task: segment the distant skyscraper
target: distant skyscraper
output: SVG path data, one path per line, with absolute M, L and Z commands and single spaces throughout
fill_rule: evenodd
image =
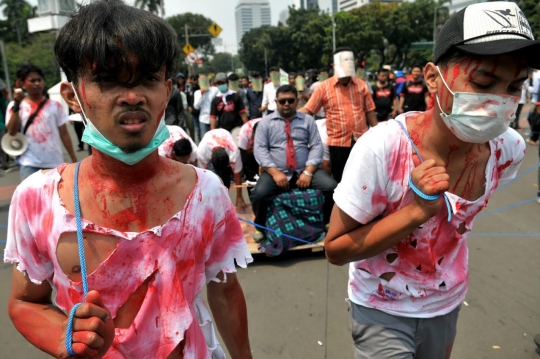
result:
M 271 25 L 271 13 L 270 2 L 267 0 L 240 0 L 236 7 L 235 14 L 236 12 L 236 26 L 237 42 L 239 46 L 244 34 L 252 29 L 265 25 Z
M 295 7 L 298 9 L 308 9 L 312 7 L 318 7 L 319 5 L 319 0 L 296 0 L 295 3 Z
M 336 0 L 338 6 L 337 11 L 348 11 L 374 2 L 387 3 L 400 3 L 404 1 L 402 0 Z
M 279 15 L 279 22 L 280 22 L 284 25 L 286 25 L 288 19 L 290 14 L 288 9 L 284 9 L 286 10 L 282 10 Z

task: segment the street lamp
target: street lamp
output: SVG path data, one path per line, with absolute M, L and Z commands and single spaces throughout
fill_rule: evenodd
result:
M 446 7 L 446 3 L 452 4 L 452 0 L 448 0 L 450 1 L 446 1 L 439 6 L 435 6 L 434 11 L 433 30 L 433 49 L 435 48 L 435 44 L 437 35 L 437 18 L 438 10 Z

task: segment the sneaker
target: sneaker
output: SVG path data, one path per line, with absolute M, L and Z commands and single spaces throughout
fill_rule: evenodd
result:
M 532 141 L 531 139 L 527 139 L 527 141 L 530 145 L 534 146 L 538 146 L 538 141 Z
M 260 231 L 256 231 L 253 235 L 253 238 L 256 243 L 260 243 L 261 242 L 265 239 L 265 235 L 264 233 Z
M 538 334 L 534 336 L 534 340 L 535 344 L 539 347 L 537 348 L 540 348 L 540 334 Z

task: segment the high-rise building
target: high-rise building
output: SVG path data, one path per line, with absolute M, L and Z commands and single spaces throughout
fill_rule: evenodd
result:
M 236 7 L 235 14 L 236 12 L 236 26 L 237 42 L 239 46 L 244 34 L 252 29 L 265 25 L 271 25 L 271 13 L 270 2 L 267 0 L 240 0 Z
M 296 0 L 295 3 L 295 7 L 298 9 L 308 9 L 314 7 L 318 7 L 319 5 L 319 0 Z
M 404 1 L 402 0 L 337 0 L 338 6 L 338 11 L 348 11 L 374 2 L 387 3 L 400 3 Z

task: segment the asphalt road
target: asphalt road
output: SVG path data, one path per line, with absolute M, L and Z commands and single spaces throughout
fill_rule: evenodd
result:
M 452 358 L 462 359 L 521 359 L 540 358 L 532 339 L 535 334 L 540 333 L 540 205 L 535 202 L 526 204 L 477 219 L 472 234 L 490 234 L 486 236 L 471 235 L 469 239 L 470 257 L 470 288 L 459 317 L 457 337 Z M 247 300 L 250 338 L 254 358 L 261 359 L 288 358 L 300 359 L 333 358 L 352 358 L 353 349 L 349 331 L 346 298 L 348 268 L 329 265 L 322 253 L 292 252 L 278 258 L 256 257 L 253 264 L 238 273 Z M 11 264 L 0 264 L 0 358 L 14 358 L 33 359 L 49 357 L 31 346 L 13 327 L 6 311 L 12 268 Z M 534 198 L 537 190 L 537 171 L 534 170 L 493 196 L 483 213 Z M 538 162 L 538 148 L 529 146 L 520 174 Z M 0 179 L 0 188 L 18 183 L 18 172 L 13 172 Z M 0 224 L 6 224 L 10 201 L 3 198 L 0 202 Z M 0 228 L 0 241 L 5 240 L 6 229 Z M 507 236 L 497 236 L 492 234 L 518 234 Z M 529 237 L 523 234 L 538 234 Z

